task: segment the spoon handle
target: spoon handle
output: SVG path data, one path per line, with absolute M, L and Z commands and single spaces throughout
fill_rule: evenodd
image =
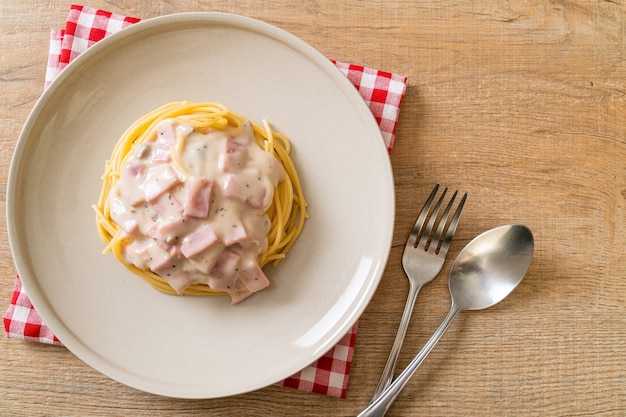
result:
M 458 308 L 453 304 L 450 310 L 440 325 L 422 349 L 392 383 L 377 399 L 368 405 L 357 417 L 383 417 L 393 402 L 418 368 L 423 362 L 443 335 L 453 320 L 462 310 Z

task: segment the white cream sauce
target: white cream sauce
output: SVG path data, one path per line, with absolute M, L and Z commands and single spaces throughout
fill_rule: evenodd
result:
M 158 125 L 156 138 L 141 145 L 125 164 L 116 187 L 112 189 L 109 198 L 112 218 L 130 238 L 130 243 L 124 246 L 122 254 L 126 262 L 142 269 L 149 269 L 163 277 L 178 294 L 191 284 L 205 284 L 216 290 L 227 292 L 235 303 L 268 286 L 269 282 L 258 263 L 258 256 L 267 250 L 270 219 L 265 213 L 271 205 L 275 188 L 284 176 L 284 169 L 275 156 L 256 146 L 252 126 L 248 123 L 235 137 L 218 130 L 201 133 L 186 125 L 182 125 L 173 120 L 165 120 Z

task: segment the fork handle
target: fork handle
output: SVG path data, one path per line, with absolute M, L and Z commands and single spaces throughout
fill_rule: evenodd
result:
M 396 365 L 403 343 L 412 314 L 415 302 L 419 292 L 422 286 L 410 283 L 407 299 L 400 323 L 389 356 L 370 403 L 373 403 L 392 382 Z
M 441 338 L 453 320 L 462 310 L 453 303 L 450 310 L 438 328 L 421 350 L 385 391 L 374 402 L 369 404 L 357 417 L 383 417 L 401 391 Z

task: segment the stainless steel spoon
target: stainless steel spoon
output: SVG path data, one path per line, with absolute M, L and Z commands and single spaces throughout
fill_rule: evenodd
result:
M 452 304 L 449 312 L 437 330 L 419 353 L 382 394 L 364 410 L 357 417 L 383 417 L 400 392 L 440 339 L 453 320 L 461 311 L 485 309 L 496 304 L 508 296 L 523 278 L 530 264 L 534 249 L 534 240 L 531 231 L 523 225 L 505 225 L 487 231 L 473 239 L 457 256 L 451 268 L 449 278 L 449 289 L 452 299 Z

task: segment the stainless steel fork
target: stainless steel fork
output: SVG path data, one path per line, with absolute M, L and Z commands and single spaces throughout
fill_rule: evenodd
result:
M 376 400 L 380 395 L 392 382 L 396 364 L 413 310 L 414 304 L 420 289 L 435 278 L 442 269 L 468 193 L 463 195 L 450 221 L 448 219 L 450 212 L 457 197 L 458 191 L 454 192 L 441 217 L 437 219 L 438 213 L 442 205 L 448 189 L 446 187 L 432 209 L 433 203 L 439 189 L 439 183 L 434 188 L 419 215 L 407 241 L 403 255 L 402 264 L 409 281 L 409 291 L 403 314 L 400 323 L 389 357 L 373 396 L 372 402 Z

